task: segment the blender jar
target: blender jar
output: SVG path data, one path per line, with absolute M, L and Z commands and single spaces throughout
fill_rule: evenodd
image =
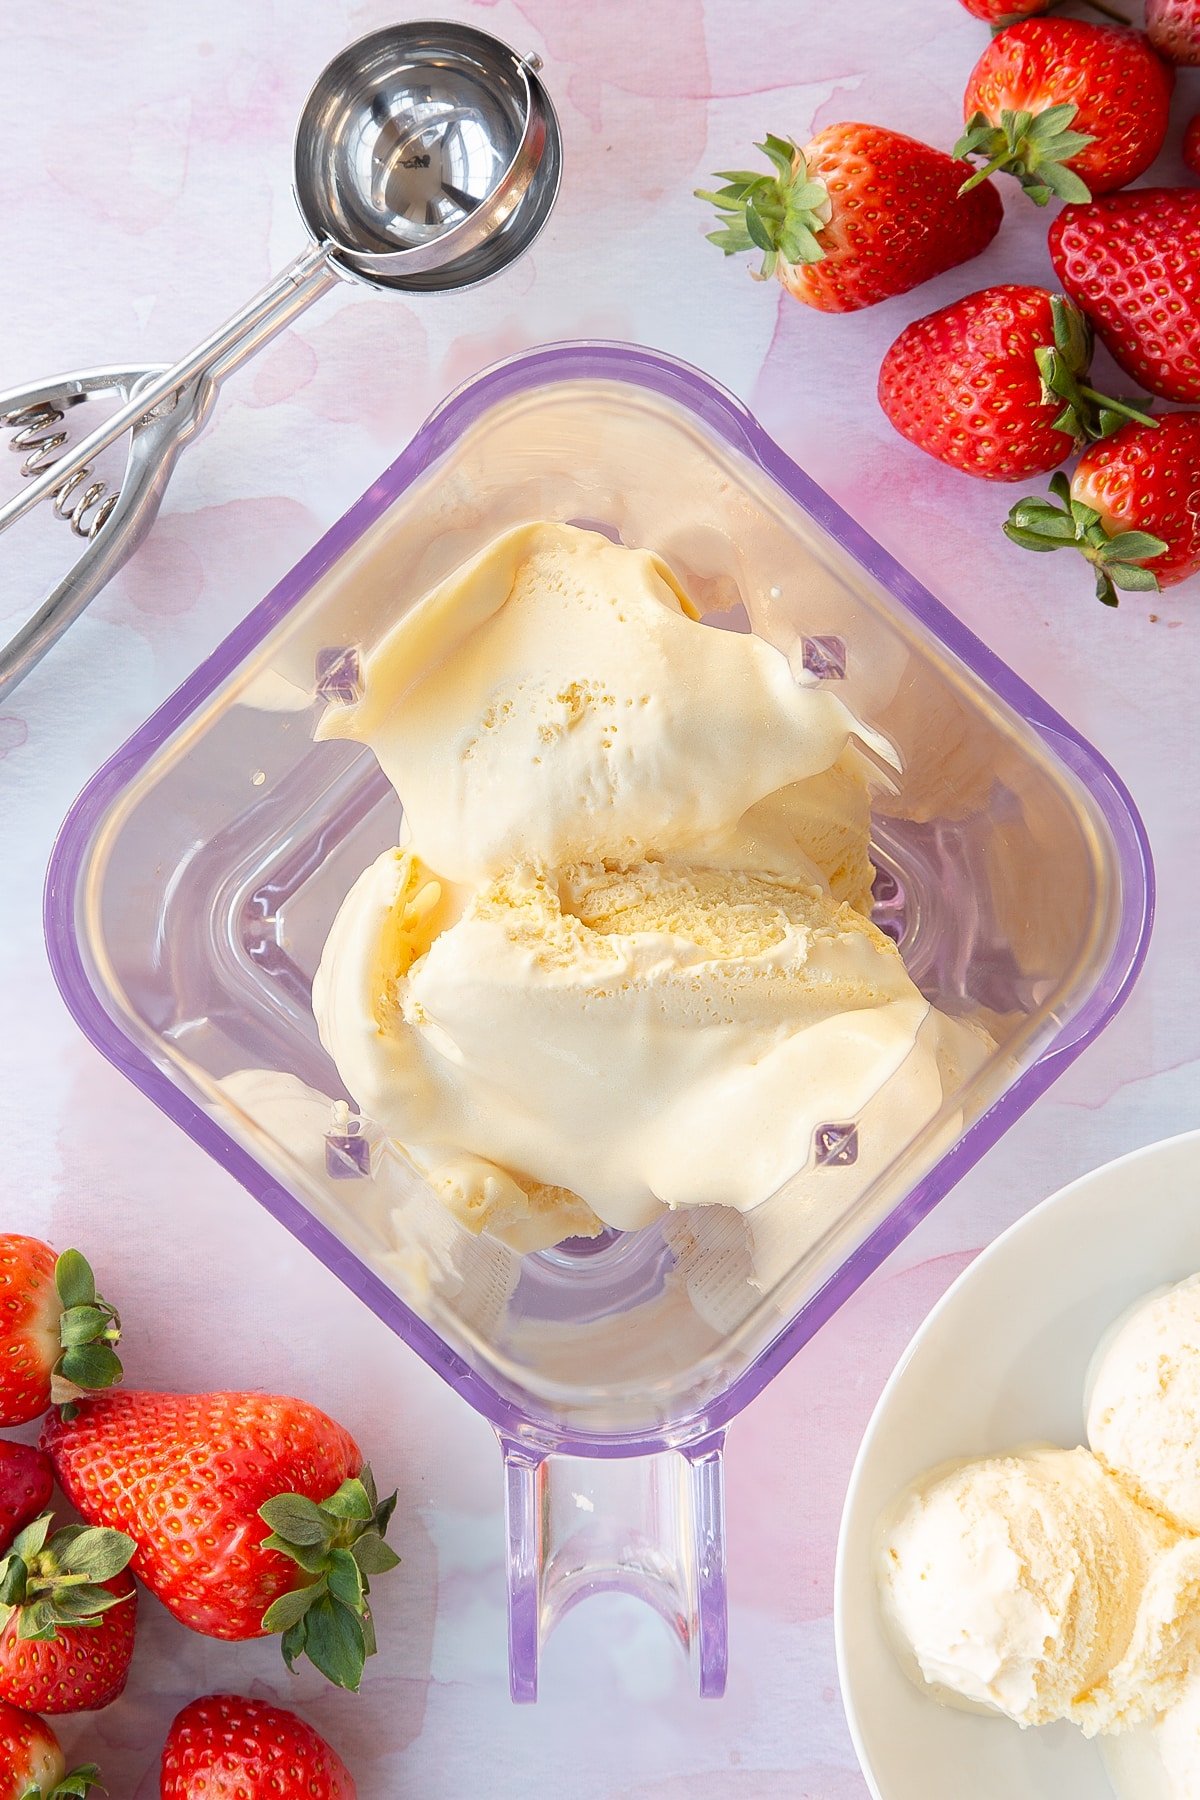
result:
M 94 1043 L 255 1195 L 496 1427 L 505 1454 L 510 1535 L 510 1644 L 513 1697 L 535 1697 L 539 1649 L 563 1610 L 588 1593 L 619 1586 L 649 1600 L 696 1655 L 702 1693 L 722 1691 L 726 1662 L 721 1460 L 725 1425 L 1109 1020 L 1145 956 L 1153 882 L 1144 832 L 1126 792 L 1096 752 L 907 574 L 786 457 L 740 404 L 688 366 L 633 346 L 554 345 L 491 369 L 450 398 L 374 485 L 91 782 L 65 822 L 50 867 L 45 918 L 51 961 L 66 1002 Z M 310 985 L 333 914 L 361 869 L 397 837 L 401 807 L 367 750 L 312 739 L 321 710 L 359 697 L 363 652 L 418 597 L 505 528 L 535 517 L 586 525 L 663 555 L 713 626 L 757 631 L 787 655 L 798 682 L 836 681 L 850 708 L 896 746 L 902 768 L 874 808 L 875 920 L 899 942 L 915 982 L 939 1010 L 984 1027 L 995 1050 L 919 1129 L 878 1096 L 887 1153 L 860 1154 L 856 1119 L 819 1128 L 809 1163 L 779 1195 L 746 1216 L 721 1206 L 685 1208 L 643 1231 L 574 1241 L 525 1257 L 462 1228 L 344 1090 L 313 1026 Z

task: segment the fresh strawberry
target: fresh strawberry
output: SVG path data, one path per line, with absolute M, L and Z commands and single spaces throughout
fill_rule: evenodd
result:
M 18 1531 L 44 1511 L 50 1500 L 53 1489 L 53 1468 L 44 1453 L 23 1444 L 0 1440 L 0 1557 L 6 1553 Z
M 1051 490 L 1061 504 L 1029 497 L 1012 508 L 1004 530 L 1013 542 L 1038 552 L 1074 547 L 1095 567 L 1097 596 L 1107 605 L 1117 605 L 1117 590 L 1154 591 L 1181 582 L 1200 569 L 1200 511 L 1195 500 L 1200 488 L 1200 413 L 1163 414 L 1153 429 L 1133 423 L 1084 453 L 1069 483 L 1062 473 L 1051 479 Z
M 994 36 L 969 78 L 964 99 L 965 132 L 955 147 L 955 156 L 982 156 L 986 165 L 970 179 L 980 181 L 998 170 L 1013 174 L 1037 204 L 1045 205 L 1052 195 L 1075 203 L 1124 185 L 1151 165 L 1165 141 L 1174 76 L 1140 33 L 1068 19 L 1036 18 L 1021 21 Z
M 881 367 L 878 392 L 881 406 L 898 431 L 921 449 L 962 472 L 989 480 L 1023 480 L 1056 467 L 1086 439 L 1107 435 L 1135 413 L 1123 402 L 1108 400 L 1085 383 L 1092 347 L 1091 331 L 1082 314 L 1067 301 L 1038 287 L 1006 285 L 981 290 L 908 325 L 888 351 Z
M 825 128 L 805 148 L 771 135 L 758 147 L 772 164 L 776 173 L 724 172 L 715 177 L 726 184 L 717 192 L 696 191 L 717 208 L 721 227 L 708 236 L 727 256 L 754 249 L 762 252 L 759 280 L 774 274 L 792 296 L 824 312 L 851 312 L 903 293 L 980 253 L 997 233 L 1003 214 L 999 195 L 988 182 L 960 198 L 965 165 L 922 143 L 876 125 L 844 123 Z
M 960 0 L 961 4 L 973 15 L 998 29 L 1032 16 L 1043 14 L 1051 10 L 1058 4 L 1058 0 Z M 1109 5 L 1106 0 L 1085 0 L 1091 8 L 1118 23 L 1128 24 L 1128 17 L 1118 7 Z
M 1049 230 L 1051 260 L 1063 288 L 1088 317 L 1117 362 L 1147 391 L 1178 401 L 1200 401 L 1200 192 L 1193 188 L 1147 189 L 1064 209 Z
M 1174 64 L 1193 66 L 1200 65 L 1200 0 L 1147 0 L 1145 17 L 1147 32 L 1151 43 L 1159 55 Z
M 0 1697 L 14 1705 L 54 1715 L 108 1706 L 124 1689 L 133 1650 L 136 1625 L 136 1592 L 127 1568 L 135 1547 L 132 1539 L 115 1530 L 73 1524 L 50 1536 L 51 1516 L 46 1514 L 20 1532 L 0 1566 Z
M 1048 10 L 1053 0 L 960 0 L 961 4 L 974 16 L 993 26 L 1002 27 L 1028 17 L 1043 13 Z
M 396 1498 L 379 1503 L 369 1470 L 351 1436 L 319 1410 L 299 1400 L 258 1394 L 220 1393 L 196 1396 L 118 1392 L 81 1405 L 74 1420 L 51 1414 L 42 1437 L 63 1491 L 88 1522 L 128 1532 L 138 1546 L 131 1565 L 135 1573 L 182 1623 L 208 1636 L 240 1641 L 279 1632 L 289 1668 L 304 1653 L 335 1684 L 356 1690 L 375 1643 L 368 1602 L 369 1577 L 388 1571 L 400 1561 L 383 1540 Z
M 0 1426 L 19 1425 L 41 1416 L 52 1402 L 67 1402 L 83 1390 L 107 1388 L 121 1379 L 122 1370 L 114 1348 L 120 1337 L 120 1321 L 115 1311 L 97 1296 L 91 1270 L 80 1252 L 71 1250 L 59 1257 L 41 1241 L 14 1234 L 0 1234 Z
M 1183 159 L 1187 167 L 1200 178 L 1200 113 L 1190 121 L 1185 131 L 1182 148 Z
M 326 1741 L 294 1713 L 264 1702 L 230 1695 L 213 1695 L 190 1703 L 173 1721 L 162 1756 L 159 1800 L 249 1800 L 253 1796 L 279 1795 L 284 1800 L 356 1800 L 357 1789 L 348 1769 Z
M 0 1800 L 82 1800 L 99 1782 L 99 1769 L 93 1764 L 78 1767 L 68 1774 L 61 1747 L 55 1734 L 42 1719 L 0 1702 Z

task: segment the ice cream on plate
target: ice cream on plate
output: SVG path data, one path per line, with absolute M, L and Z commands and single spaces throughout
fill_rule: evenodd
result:
M 1200 1624 L 1193 1611 L 1200 1592 L 1200 1543 L 1183 1539 L 1138 1505 L 1086 1450 L 1047 1449 L 958 1464 L 930 1475 L 902 1497 L 884 1533 L 879 1567 L 885 1610 L 899 1642 L 912 1655 L 921 1676 L 942 1698 L 1002 1713 L 1024 1727 L 1071 1718 L 1089 1736 L 1151 1718 L 1175 1697 Z
M 1097 1361 L 1088 1406 L 1088 1440 L 1096 1455 L 1132 1487 L 1140 1499 L 1182 1529 L 1200 1533 L 1200 1275 L 1147 1298 L 1118 1327 Z
M 1194 1800 L 1200 1793 L 1200 1670 L 1187 1683 L 1173 1706 L 1157 1720 L 1103 1743 L 1104 1759 L 1115 1794 L 1122 1800 Z
M 1200 1786 L 1200 1276 L 1148 1296 L 1115 1324 L 1096 1351 L 1087 1398 L 1089 1448 L 1048 1448 L 951 1464 L 928 1472 L 899 1497 L 881 1525 L 878 1577 L 883 1615 L 906 1669 L 940 1701 L 1002 1713 L 1023 1727 L 1070 1719 L 1089 1737 L 1101 1733 L 1116 1792 L 1128 1800 L 1198 1800 Z
M 461 1222 L 526 1252 L 609 1226 L 632 1230 L 686 1204 L 755 1208 L 816 1159 L 825 1126 L 858 1120 L 886 1085 L 901 1084 L 910 1136 L 939 1114 L 945 1067 L 959 1075 L 984 1059 L 987 1043 L 934 1012 L 913 983 L 894 944 L 870 923 L 870 784 L 885 780 L 892 753 L 828 688 L 797 683 L 784 656 L 760 638 L 708 629 L 662 560 L 566 525 L 532 524 L 509 532 L 411 608 L 365 661 L 363 698 L 325 713 L 318 734 L 368 743 L 405 804 L 404 838 L 363 873 L 333 921 L 313 990 L 320 1035 L 357 1105 L 395 1138 Z
M 1088 1398 L 1088 1439 L 1094 1451 L 1141 1502 L 1182 1530 L 1200 1534 L 1200 1275 L 1146 1297 L 1119 1322 L 1097 1355 Z M 1105 1754 L 1116 1793 L 1131 1800 L 1194 1800 L 1200 1793 L 1200 1672 L 1198 1668 L 1175 1703 L 1150 1725 L 1117 1741 Z

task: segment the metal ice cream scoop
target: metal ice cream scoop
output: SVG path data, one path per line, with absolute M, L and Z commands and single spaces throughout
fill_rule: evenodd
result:
M 435 292 L 472 286 L 501 271 L 528 248 L 552 211 L 561 174 L 561 142 L 553 107 L 538 77 L 540 59 L 524 58 L 490 35 L 456 22 L 414 22 L 375 32 L 345 49 L 322 73 L 303 108 L 295 144 L 293 189 L 312 244 L 243 308 L 175 365 L 87 370 L 0 395 L 0 425 L 10 427 L 28 484 L 0 510 L 0 532 L 47 498 L 87 545 L 75 565 L 0 654 L 0 698 L 21 681 L 133 551 L 155 517 L 176 458 L 210 413 L 219 383 L 342 277 L 386 291 Z M 68 451 L 65 424 L 73 408 L 102 393 L 122 402 L 103 424 Z M 125 473 L 117 492 L 91 477 L 93 459 L 125 433 L 131 432 Z

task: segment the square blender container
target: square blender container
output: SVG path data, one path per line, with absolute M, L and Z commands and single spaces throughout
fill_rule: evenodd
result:
M 68 815 L 49 866 L 45 920 L 51 963 L 68 1007 L 96 1046 L 240 1181 L 496 1428 L 504 1454 L 509 1528 L 510 1671 L 514 1699 L 535 1698 L 540 1648 L 563 1611 L 592 1591 L 629 1590 L 656 1607 L 694 1659 L 702 1694 L 723 1691 L 727 1653 L 721 1458 L 727 1424 L 1116 1013 L 1144 958 L 1152 912 L 1152 872 L 1144 830 L 1125 789 L 1095 751 L 905 572 L 780 450 L 738 402 L 688 365 L 634 346 L 584 343 L 550 346 L 494 367 L 451 396 L 363 497 L 95 777 Z M 875 919 L 900 945 L 915 982 L 938 1009 L 984 1028 L 995 1048 L 928 1121 L 891 1111 L 822 1123 L 795 1182 L 747 1216 L 720 1206 L 682 1209 L 643 1231 L 575 1241 L 523 1257 L 458 1225 L 396 1145 L 355 1109 L 314 1029 L 310 987 L 330 921 L 358 873 L 398 836 L 401 806 L 365 748 L 312 739 L 322 709 L 352 703 L 362 693 L 364 654 L 404 609 L 502 530 L 534 517 L 586 525 L 664 556 L 714 627 L 756 631 L 787 655 L 798 682 L 835 682 L 854 712 L 893 742 L 901 767 L 874 802 Z

